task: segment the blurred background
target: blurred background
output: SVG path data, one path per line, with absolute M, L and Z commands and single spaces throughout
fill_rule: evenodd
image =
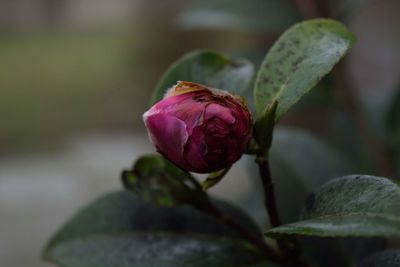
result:
M 355 99 L 360 110 L 364 113 L 372 134 L 378 143 L 386 140 L 382 124 L 389 108 L 399 90 L 400 76 L 400 2 L 396 0 L 339 0 L 335 1 L 287 0 L 206 0 L 200 1 L 174 0 L 0 0 L 0 267 L 50 266 L 40 260 L 40 251 L 53 232 L 79 208 L 100 194 L 121 188 L 119 177 L 121 170 L 130 166 L 139 155 L 155 151 L 147 139 L 140 115 L 147 109 L 147 102 L 161 74 L 172 62 L 188 51 L 201 48 L 211 48 L 236 57 L 248 57 L 258 66 L 271 45 L 284 30 L 294 23 L 304 19 L 323 16 L 337 19 L 345 23 L 356 35 L 357 42 L 349 57 L 343 63 L 341 77 L 352 92 L 350 102 Z M 352 153 L 367 154 L 372 151 L 356 148 L 361 147 L 359 135 L 349 136 L 352 129 L 346 115 L 337 112 L 349 102 L 347 89 L 339 90 L 329 76 L 321 84 L 322 89 L 311 93 L 287 116 L 282 125 L 303 128 L 338 148 L 344 147 L 344 157 L 353 157 Z M 243 169 L 240 164 L 230 175 L 213 192 L 233 201 L 237 200 L 254 186 L 250 180 L 243 180 Z M 351 169 L 357 172 L 379 173 L 371 163 L 373 156 L 355 163 Z

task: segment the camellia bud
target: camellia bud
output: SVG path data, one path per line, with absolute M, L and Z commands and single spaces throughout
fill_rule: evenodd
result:
M 251 133 L 252 122 L 251 115 L 243 100 L 225 91 L 209 88 L 203 85 L 190 82 L 180 81 L 166 93 L 164 98 L 149 109 L 143 116 L 151 140 L 155 145 L 158 151 L 175 164 L 186 170 L 201 173 L 213 172 L 226 168 L 239 159 L 246 149 Z

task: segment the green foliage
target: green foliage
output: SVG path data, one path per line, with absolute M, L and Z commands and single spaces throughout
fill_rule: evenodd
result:
M 377 253 L 374 254 L 368 257 L 359 264 L 359 267 L 391 267 L 400 266 L 400 250 L 396 250 L 392 249 L 394 250 L 388 250 Z
M 305 257 L 308 259 L 312 266 L 335 267 L 339 266 L 342 267 L 354 267 L 356 262 L 358 262 L 372 254 L 385 249 L 385 238 L 349 238 L 329 237 L 331 238 L 310 236 L 303 236 L 298 239 L 300 239 L 304 252 Z
M 185 29 L 208 29 L 237 30 L 256 31 L 254 32 L 269 30 L 283 30 L 299 20 L 300 17 L 294 6 L 288 2 L 279 0 L 249 0 L 245 1 L 239 0 L 197 0 L 191 2 L 179 16 L 177 20 L 178 25 Z
M 254 92 L 255 102 L 257 111 L 260 115 L 266 107 L 275 101 L 279 102 L 276 117 L 277 121 L 305 94 L 315 86 L 320 79 L 330 71 L 333 67 L 350 49 L 354 42 L 354 36 L 340 23 L 332 20 L 324 19 L 315 19 L 302 22 L 293 26 L 283 34 L 268 52 L 258 72 Z
M 59 230 L 45 249 L 44 258 L 63 267 L 85 267 L 90 266 L 103 267 L 116 266 L 120 267 L 173 266 L 193 266 L 193 262 L 198 266 L 250 266 L 263 260 L 260 253 L 248 243 L 239 238 L 237 234 L 223 223 L 188 206 L 182 206 L 175 208 L 165 208 L 144 202 L 127 191 L 120 191 L 100 198 L 81 211 Z M 228 214 L 237 219 L 242 226 L 258 236 L 260 232 L 249 218 L 234 208 L 219 201 L 215 203 Z
M 185 55 L 172 64 L 164 74 L 157 85 L 150 102 L 151 106 L 152 105 L 162 99 L 166 91 L 180 80 L 193 82 L 202 84 L 216 88 L 226 90 L 239 95 L 244 95 L 254 75 L 254 67 L 248 60 L 242 59 L 230 59 L 219 53 L 207 50 L 198 50 Z
M 266 156 L 272 143 L 273 133 L 277 108 L 279 103 L 275 101 L 269 106 L 264 111 L 261 115 L 256 121 L 254 125 L 254 131 L 253 135 L 260 149 L 260 155 Z
M 317 236 L 364 236 L 368 237 L 379 236 L 400 236 L 400 189 L 399 184 L 386 178 L 364 175 L 350 175 L 334 179 L 325 184 L 315 195 L 311 195 L 306 204 L 306 208 L 301 221 L 277 227 L 272 229 L 267 232 L 268 235 L 273 236 L 284 234 L 312 235 Z
M 349 164 L 338 151 L 309 133 L 293 128 L 274 128 L 277 121 L 327 74 L 351 48 L 355 39 L 343 24 L 329 19 L 315 19 L 298 23 L 286 31 L 269 50 L 258 72 L 253 92 L 258 118 L 254 120 L 252 147 L 247 152 L 256 155 L 256 161 L 259 165 L 269 213 L 273 225 L 285 224 L 267 230 L 266 235 L 277 240 L 276 246 L 264 241 L 260 229 L 242 212 L 223 202 L 211 199 L 204 191 L 221 181 L 230 168 L 209 174 L 202 185 L 188 172 L 179 168 L 160 155 L 141 156 L 131 169 L 122 173 L 123 184 L 129 191 L 122 191 L 104 196 L 82 210 L 56 233 L 43 252 L 46 259 L 63 267 L 117 267 L 184 266 L 268 267 L 270 260 L 283 266 L 305 266 L 301 261 L 306 258 L 311 265 L 328 266 L 352 266 L 361 259 L 385 247 L 384 238 L 400 236 L 400 182 L 381 177 L 364 175 L 344 175 L 352 171 Z M 193 1 L 179 19 L 179 23 L 188 28 L 257 29 L 277 29 L 298 19 L 292 4 L 274 0 L 220 0 L 212 1 Z M 158 84 L 151 100 L 151 105 L 160 100 L 168 89 L 180 79 L 226 90 L 242 96 L 247 95 L 254 77 L 254 66 L 246 59 L 230 59 L 216 52 L 200 50 L 185 55 L 173 64 L 165 73 Z M 400 127 L 400 92 L 389 109 L 387 120 L 388 143 L 394 152 L 399 141 Z M 385 251 L 362 260 L 360 267 L 398 265 L 399 251 Z M 257 177 L 255 163 L 251 162 L 250 176 Z M 280 217 L 275 213 L 274 192 Z M 248 212 L 255 208 L 249 205 Z
M 160 155 L 147 155 L 138 159 L 132 170 L 122 172 L 122 180 L 126 188 L 132 191 L 144 200 L 152 202 L 158 205 L 169 207 L 184 203 L 200 204 L 208 201 L 207 197 L 200 186 L 190 174 L 180 169 Z
M 218 183 L 224 178 L 225 174 L 229 171 L 230 167 L 227 168 L 210 174 L 209 174 L 202 184 L 203 189 L 206 190 L 212 187 Z

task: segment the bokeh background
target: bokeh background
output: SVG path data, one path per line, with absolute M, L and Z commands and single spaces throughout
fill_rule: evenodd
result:
M 400 79 L 400 2 L 396 0 L 358 0 L 316 1 L 320 10 L 309 9 L 309 0 L 254 0 L 248 1 L 228 0 L 203 1 L 171 0 L 0 0 L 0 266 L 9 267 L 31 266 L 50 266 L 40 260 L 41 249 L 52 233 L 80 207 L 100 194 L 120 188 L 119 175 L 122 169 L 130 166 L 137 156 L 155 151 L 147 139 L 140 115 L 147 109 L 147 101 L 161 74 L 172 62 L 187 51 L 200 48 L 211 48 L 233 56 L 246 56 L 257 65 L 282 31 L 297 21 L 321 15 L 341 20 L 356 34 L 357 43 L 344 64 L 345 77 L 363 112 L 368 115 L 368 124 L 374 130 L 381 122 L 388 105 L 398 90 Z M 326 119 L 330 91 L 326 89 L 311 94 L 292 111 L 282 123 L 306 129 L 334 143 L 335 133 L 329 125 L 333 121 Z M 240 165 L 213 192 L 232 201 L 240 201 L 241 195 L 251 193 L 254 186 L 251 181 L 241 179 L 243 170 Z M 362 162 L 355 166 L 356 171 L 370 170 L 368 163 Z M 344 146 L 354 147 L 352 139 L 338 143 Z M 376 131 L 378 140 L 382 133 Z M 324 84 L 330 84 L 329 79 Z

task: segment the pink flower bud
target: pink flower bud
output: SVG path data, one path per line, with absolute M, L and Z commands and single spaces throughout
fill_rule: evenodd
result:
M 251 135 L 252 118 L 243 100 L 225 91 L 208 88 L 202 85 L 190 82 L 181 81 L 169 90 L 163 99 L 150 108 L 143 116 L 150 138 L 160 153 L 180 167 L 186 170 L 201 173 L 217 171 L 229 166 L 240 158 L 246 148 Z

